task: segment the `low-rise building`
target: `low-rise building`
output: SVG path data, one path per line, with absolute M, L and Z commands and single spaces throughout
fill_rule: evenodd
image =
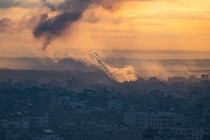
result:
M 26 129 L 29 127 L 29 122 L 27 120 L 21 119 L 10 120 L 6 119 L 2 119 L 1 122 L 2 129 L 3 128 L 7 128 L 5 129 L 9 128 L 13 128 Z
M 146 112 L 125 112 L 124 115 L 124 124 L 128 125 L 129 126 L 133 126 L 138 128 L 141 130 L 145 130 L 149 128 L 161 130 L 165 128 L 170 126 L 174 126 L 179 124 L 180 126 L 184 121 L 184 115 L 180 114 L 172 113 L 161 112 L 155 111 L 148 111 Z
M 53 132 L 54 131 L 48 130 L 42 130 L 44 131 L 40 134 L 35 136 L 31 136 L 31 140 L 64 140 L 64 138 L 62 138 L 58 135 Z
M 164 133 L 164 136 L 168 136 L 168 138 L 173 139 L 177 138 L 186 140 L 202 140 L 204 135 L 206 134 L 205 130 L 206 131 L 204 128 L 200 128 L 184 127 L 167 127 L 164 131 L 168 133 Z

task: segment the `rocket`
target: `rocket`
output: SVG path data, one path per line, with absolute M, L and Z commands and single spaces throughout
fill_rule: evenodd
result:
M 95 57 L 97 61 L 100 65 L 102 69 L 110 78 L 119 83 L 121 82 L 118 78 L 118 77 L 114 75 L 114 74 L 103 60 L 98 54 L 95 50 L 93 50 Z

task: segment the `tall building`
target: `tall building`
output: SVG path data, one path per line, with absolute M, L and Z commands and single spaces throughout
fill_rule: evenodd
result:
M 125 125 L 136 127 L 141 130 L 145 130 L 149 128 L 160 130 L 162 130 L 167 127 L 176 125 L 180 124 L 179 125 L 183 124 L 184 120 L 184 115 L 180 114 L 172 113 L 161 112 L 155 111 L 148 111 L 146 112 L 125 112 L 124 115 L 124 124 L 127 124 Z

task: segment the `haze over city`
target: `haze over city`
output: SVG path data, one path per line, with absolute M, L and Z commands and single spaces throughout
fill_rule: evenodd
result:
M 109 60 L 113 58 L 119 59 L 115 61 L 118 65 L 112 67 L 125 67 L 121 63 L 120 59 L 127 60 L 128 63 L 124 64 L 139 70 L 144 70 L 146 66 L 142 64 L 147 62 L 137 63 L 131 60 L 158 59 L 193 59 L 189 63 L 194 63 L 194 59 L 209 59 L 209 46 L 210 40 L 208 39 L 210 35 L 209 25 L 209 10 L 210 2 L 207 0 L 202 1 L 188 0 L 168 1 L 170 0 L 117 0 L 113 1 L 109 0 L 73 1 L 60 1 L 56 0 L 44 1 L 32 0 L 28 1 L 18 0 L 14 0 L 6 1 L 2 0 L 0 3 L 0 34 L 1 50 L 0 54 L 1 58 L 1 67 L 15 68 L 40 69 L 40 67 L 34 66 L 33 62 L 26 63 L 23 58 L 36 58 L 40 61 L 45 61 L 44 59 L 49 58 L 55 63 L 62 59 L 68 58 L 88 64 L 95 65 L 92 58 L 93 49 L 99 51 L 103 58 Z M 197 70 L 198 65 L 184 67 L 177 60 L 176 68 L 169 68 L 170 69 L 193 69 Z M 161 69 L 169 69 L 166 66 L 153 61 L 150 65 L 157 70 L 160 64 Z M 20 65 L 12 61 L 4 58 L 21 58 Z M 201 69 L 206 69 L 210 66 L 208 65 Z M 112 65 L 113 61 L 109 63 Z M 152 51 L 151 53 L 146 51 Z
M 77 0 L 0 0 L 0 134 L 0 140 L 134 140 L 210 140 L 210 84 L 209 80 L 210 68 L 210 0 Z

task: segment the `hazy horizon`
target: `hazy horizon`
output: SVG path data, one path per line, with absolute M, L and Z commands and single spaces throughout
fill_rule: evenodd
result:
M 118 68 L 122 68 L 124 66 L 128 65 L 132 65 L 137 71 L 146 70 L 153 70 L 157 71 L 162 70 L 186 70 L 184 71 L 191 70 L 210 70 L 210 52 L 196 51 L 135 51 L 115 50 L 110 51 L 106 50 L 104 56 L 103 53 L 105 51 L 98 51 L 99 55 L 101 54 L 102 59 L 104 59 L 106 63 Z M 50 69 L 55 70 L 60 70 L 77 69 L 82 71 L 86 71 L 100 69 L 92 64 L 86 63 L 79 60 L 75 60 L 72 58 L 64 58 L 55 60 L 47 57 L 43 58 L 33 57 L 32 58 L 26 57 L 0 57 L 1 68 L 22 69 L 41 69 L 46 70 Z M 92 51 L 89 56 L 91 60 Z
M 9 0 L 11 1 L 0 0 L 0 59 L 0 67 L 36 69 L 64 69 L 73 68 L 87 70 L 92 69 L 92 67 L 100 69 L 102 65 L 97 62 L 92 50 L 97 50 L 100 57 L 106 61 L 109 68 L 116 75 L 121 75 L 126 80 L 136 80 L 136 71 L 143 70 L 150 71 L 155 70 L 154 74 L 159 71 L 169 73 L 168 70 L 192 70 L 209 69 L 210 50 L 209 46 L 210 28 L 210 0 L 204 0 L 200 1 L 194 0 L 179 0 L 175 1 L 167 0 L 136 0 L 132 1 L 128 0 L 92 0 L 88 1 L 68 0 L 41 0 L 32 0 L 28 1 L 24 0 Z M 69 62 L 63 62 L 67 58 Z

